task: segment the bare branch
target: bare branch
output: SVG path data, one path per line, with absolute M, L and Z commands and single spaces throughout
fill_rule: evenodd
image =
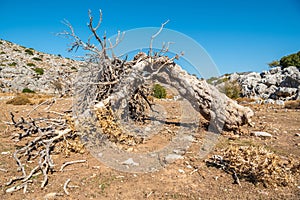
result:
M 153 35 L 151 37 L 149 49 L 149 54 L 147 55 L 152 56 L 153 51 L 153 47 L 151 46 L 153 46 L 153 42 L 156 37 L 160 34 L 164 27 L 169 21 L 168 19 L 166 22 L 162 23 L 162 24 L 159 30 L 157 31 L 159 32 L 157 32 Z
M 83 163 L 87 161 L 85 160 L 77 160 L 73 161 L 67 162 L 66 163 L 62 165 L 59 171 L 63 171 L 64 168 L 69 165 L 79 163 Z
M 102 21 L 102 11 L 100 10 L 99 12 L 100 14 L 98 23 L 96 27 L 93 27 L 93 17 L 91 13 L 91 10 L 88 11 L 89 18 L 89 22 L 88 26 L 89 28 L 92 32 L 97 41 L 100 43 L 101 47 L 105 54 L 105 50 L 106 46 L 105 43 L 106 37 L 105 35 L 102 42 L 102 39 L 98 36 L 97 32 L 97 30 L 100 26 Z
M 67 180 L 64 185 L 63 187 L 64 191 L 66 194 L 67 195 L 69 195 L 69 192 L 67 190 L 68 185 L 71 180 L 72 179 L 67 179 Z

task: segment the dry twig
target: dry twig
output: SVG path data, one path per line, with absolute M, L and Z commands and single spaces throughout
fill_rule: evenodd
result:
M 63 187 L 64 191 L 66 194 L 67 195 L 69 195 L 69 192 L 67 190 L 68 185 L 71 180 L 72 179 L 67 179 L 67 180 L 64 185 Z
M 61 167 L 59 171 L 61 171 L 62 172 L 65 167 L 69 165 L 79 163 L 83 163 L 87 161 L 85 160 L 74 160 L 76 161 L 72 161 L 64 163 Z

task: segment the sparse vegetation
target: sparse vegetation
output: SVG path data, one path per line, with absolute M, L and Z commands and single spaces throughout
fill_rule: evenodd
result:
M 286 101 L 285 104 L 285 108 L 290 109 L 300 109 L 300 100 L 296 100 L 294 101 Z
M 33 57 L 32 59 L 36 61 L 42 61 L 42 59 L 37 57 Z
M 28 88 L 24 88 L 22 91 L 22 93 L 36 93 L 34 91 Z
M 276 60 L 274 61 L 273 61 L 269 63 L 268 62 L 269 67 L 276 67 L 280 66 L 280 62 Z
M 166 98 L 167 93 L 164 87 L 159 84 L 155 84 L 153 87 L 153 96 L 159 99 L 164 98 Z
M 18 64 L 16 62 L 12 62 L 12 63 L 7 64 L 10 66 L 16 66 Z
M 27 66 L 31 67 L 36 66 L 34 63 L 27 63 Z
M 295 67 L 300 68 L 300 50 L 299 52 L 285 56 L 280 59 L 280 66 L 282 66 L 284 68 L 291 66 L 297 66 Z
M 240 97 L 241 95 L 241 86 L 236 82 L 226 82 L 224 88 L 224 92 L 228 97 L 232 99 L 236 99 Z
M 6 54 L 3 50 L 0 54 L 3 54 L 1 55 Z
M 27 97 L 23 95 L 19 95 L 10 100 L 5 103 L 7 104 L 18 105 L 22 105 L 31 104 L 31 102 L 28 97 Z
M 12 51 L 21 52 L 21 50 L 17 49 L 12 49 L 14 50 Z
M 32 49 L 25 49 L 25 53 L 27 53 L 29 55 L 34 55 L 34 53 Z
M 44 74 L 44 69 L 42 68 L 34 68 L 33 70 L 37 73 L 35 74 L 42 75 Z
M 226 82 L 230 79 L 228 77 L 220 78 L 214 77 L 212 77 L 206 80 L 207 82 L 208 83 L 213 85 L 217 85 L 222 83 L 225 82 Z
M 274 153 L 268 150 L 261 146 L 260 147 L 254 146 L 232 146 L 227 147 L 224 151 L 224 156 L 222 162 L 228 172 L 234 170 L 234 171 L 238 177 L 254 183 L 254 184 L 261 183 L 266 187 L 269 186 L 286 186 L 295 183 L 294 174 L 298 172 L 300 165 L 292 159 L 283 159 Z
M 215 77 L 212 77 L 206 80 L 206 82 L 210 84 L 214 84 L 212 83 L 218 79 L 219 78 Z

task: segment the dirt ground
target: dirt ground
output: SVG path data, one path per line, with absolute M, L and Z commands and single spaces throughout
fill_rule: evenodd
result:
M 207 166 L 205 160 L 213 155 L 218 154 L 230 144 L 247 145 L 261 145 L 281 156 L 290 156 L 299 161 L 300 155 L 300 110 L 261 105 L 251 106 L 255 113 L 253 118 L 254 126 L 245 128 L 240 136 L 229 133 L 219 136 L 214 148 L 205 158 L 199 158 L 198 153 L 203 144 L 203 139 L 207 134 L 202 128 L 195 137 L 196 139 L 185 154 L 183 159 L 177 160 L 158 171 L 150 173 L 127 173 L 113 169 L 105 165 L 91 155 L 87 150 L 83 153 L 72 153 L 67 156 L 63 153 L 52 155 L 55 166 L 55 171 L 49 175 L 49 181 L 44 189 L 39 188 L 43 177 L 39 176 L 32 178 L 32 183 L 28 186 L 26 195 L 22 190 L 12 193 L 6 193 L 6 184 L 10 178 L 21 174 L 17 170 L 17 166 L 12 156 L 15 150 L 20 144 L 12 140 L 12 135 L 17 131 L 13 126 L 9 126 L 5 123 L 10 121 L 10 112 L 15 113 L 16 117 L 25 116 L 40 102 L 48 97 L 35 95 L 31 96 L 32 105 L 13 105 L 5 103 L 15 95 L 13 94 L 0 94 L 0 188 L 0 199 L 100 199 L 300 199 L 300 176 L 296 177 L 298 181 L 295 185 L 283 187 L 265 187 L 261 184 L 256 185 L 241 179 L 241 186 L 234 184 L 232 176 L 219 169 Z M 57 112 L 62 112 L 71 108 L 72 102 L 71 98 L 58 99 L 51 109 Z M 251 131 L 265 131 L 272 134 L 273 138 L 265 139 L 251 136 Z M 75 160 L 86 160 L 86 162 L 67 166 L 63 172 L 59 171 L 60 167 L 66 162 Z M 173 135 L 156 136 L 162 138 L 149 140 L 156 149 L 160 147 L 157 142 L 165 140 Z M 63 188 L 64 184 L 70 178 L 68 190 L 70 195 L 66 195 Z M 42 106 L 32 113 L 31 117 L 37 117 L 42 111 Z M 172 102 L 164 103 L 170 106 Z M 144 143 L 140 148 L 145 149 Z

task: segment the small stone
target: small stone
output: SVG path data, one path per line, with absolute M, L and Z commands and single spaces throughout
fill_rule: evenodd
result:
M 128 165 L 135 166 L 139 166 L 139 163 L 134 162 L 132 158 L 130 158 L 125 161 L 121 163 L 124 165 Z
M 168 163 L 171 163 L 178 159 L 183 159 L 183 156 L 176 154 L 170 154 L 165 157 L 165 161 Z
M 194 168 L 190 165 L 185 166 L 189 169 L 190 169 Z
M 184 174 L 186 172 L 184 170 L 180 169 L 178 169 L 179 172 Z
M 44 198 L 45 200 L 56 199 L 57 195 L 58 196 L 56 192 L 51 192 L 53 193 L 49 193 L 44 196 Z
M 239 135 L 233 135 L 228 138 L 230 140 L 235 140 L 239 138 Z
M 284 106 L 285 104 L 283 100 L 276 100 L 275 103 L 277 105 Z
M 273 136 L 269 133 L 260 131 L 255 131 L 257 132 L 252 132 L 253 135 L 257 137 L 271 137 Z
M 300 133 L 296 133 L 295 136 L 300 137 Z
M 150 132 L 151 130 L 151 128 L 150 127 L 146 127 L 145 130 L 146 132 Z

